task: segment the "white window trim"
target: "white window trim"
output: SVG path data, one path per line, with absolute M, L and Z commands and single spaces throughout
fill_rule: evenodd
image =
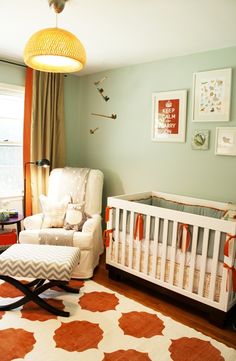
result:
M 22 97 L 25 93 L 25 88 L 26 87 L 13 84 L 0 82 L 0 95 L 8 96 L 18 95 Z M 23 191 L 24 190 L 20 191 L 16 190 L 18 191 L 13 192 L 10 194 L 6 194 L 2 195 L 0 192 L 0 201 L 4 200 L 8 200 L 8 199 L 12 201 L 17 200 L 21 200 L 23 196 Z M 23 138 L 22 142 L 4 141 L 0 141 L 0 147 L 4 146 L 23 147 Z M 11 119 L 11 117 L 4 117 L 4 119 Z

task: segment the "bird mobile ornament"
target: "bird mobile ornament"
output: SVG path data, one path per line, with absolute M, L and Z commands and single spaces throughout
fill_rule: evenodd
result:
M 106 76 L 101 79 L 95 82 L 94 83 L 95 86 L 99 93 L 106 102 L 110 99 L 107 95 L 104 95 L 104 90 L 101 86 L 102 82 L 108 78 Z M 112 115 L 107 115 L 96 113 L 91 113 L 91 115 L 96 116 L 102 117 L 104 118 L 115 119 L 117 118 L 117 114 L 115 113 L 110 114 Z M 90 129 L 90 133 L 91 135 L 95 134 L 95 132 L 100 128 L 98 127 L 97 127 L 93 129 Z
M 94 85 L 97 86 L 101 84 L 105 79 L 107 79 L 106 75 L 105 78 L 104 76 L 101 80 L 94 82 Z
M 103 98 L 106 102 L 110 99 L 108 96 L 104 95 L 104 89 L 98 86 L 108 77 L 103 77 L 101 80 L 94 82 L 94 84 L 96 87 L 99 93 Z
M 110 98 L 107 96 L 106 96 L 103 94 L 104 92 L 103 88 L 97 88 L 97 89 L 105 101 L 108 101 Z
M 95 133 L 99 128 L 100 127 L 97 127 L 93 129 L 90 129 L 90 133 L 91 135 Z
M 115 119 L 117 118 L 117 114 L 113 113 L 109 116 L 110 115 L 106 115 L 95 113 L 91 113 L 91 115 L 98 116 L 106 118 Z

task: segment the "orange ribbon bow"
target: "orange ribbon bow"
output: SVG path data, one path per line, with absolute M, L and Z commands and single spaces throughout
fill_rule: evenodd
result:
M 236 239 L 236 235 L 233 235 L 227 234 L 228 237 L 225 243 L 224 248 L 224 255 L 228 257 L 229 255 L 229 244 L 232 239 Z
M 227 263 L 227 262 L 226 258 L 224 261 L 224 265 L 222 266 L 228 270 L 227 283 L 227 291 L 229 287 L 228 285 L 229 283 L 229 277 L 231 272 L 232 281 L 233 291 L 236 292 L 236 268 L 234 264 L 232 265 Z M 229 245 L 231 240 L 236 239 L 236 235 L 233 235 L 227 234 L 228 237 L 225 243 L 224 248 L 224 256 L 229 257 Z M 235 257 L 236 259 L 236 254 L 234 258 L 233 257 L 233 262 L 236 262 Z
M 188 224 L 183 224 L 181 223 L 179 227 L 179 232 L 178 247 L 182 249 L 180 250 L 185 253 L 186 252 L 188 251 L 190 244 L 191 235 L 190 233 Z M 186 242 L 183 242 L 183 232 L 184 228 L 186 231 Z
M 139 240 L 140 242 L 143 238 L 143 226 L 144 222 L 143 220 L 143 216 L 142 214 L 138 214 L 136 220 L 134 234 L 134 239 L 136 240 L 138 234 L 139 238 Z
M 236 292 L 236 268 L 233 266 L 228 266 L 225 262 L 224 264 L 224 269 L 225 267 L 228 271 L 227 282 L 227 291 L 229 288 L 229 280 L 230 274 L 231 272 L 232 282 L 233 291 Z
M 110 216 L 110 211 L 112 208 L 113 207 L 109 207 L 107 206 L 105 210 L 105 222 L 109 222 Z
M 109 247 L 110 243 L 110 235 L 113 233 L 114 229 L 109 229 L 111 230 L 104 230 L 103 234 L 103 238 L 104 244 L 106 248 Z

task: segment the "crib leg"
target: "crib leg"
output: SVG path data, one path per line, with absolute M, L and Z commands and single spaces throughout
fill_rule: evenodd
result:
M 120 272 L 113 268 L 109 267 L 108 270 L 108 274 L 109 278 L 115 281 L 122 281 L 122 274 L 121 276 Z
M 209 320 L 210 322 L 214 325 L 218 327 L 223 328 L 225 325 L 227 317 L 227 313 L 219 310 L 213 310 L 208 313 Z

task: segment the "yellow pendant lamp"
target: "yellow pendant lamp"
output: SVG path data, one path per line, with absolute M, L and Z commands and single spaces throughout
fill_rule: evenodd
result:
M 54 27 L 56 28 L 49 28 L 43 29 L 33 34 L 28 41 L 25 47 L 24 54 L 24 62 L 31 68 L 41 71 L 57 73 L 65 73 L 76 72 L 82 70 L 86 62 L 86 53 L 84 47 L 78 38 L 70 32 L 60 28 Z M 64 8 L 66 0 L 48 0 L 50 6 L 53 5 L 55 12 L 60 13 Z

